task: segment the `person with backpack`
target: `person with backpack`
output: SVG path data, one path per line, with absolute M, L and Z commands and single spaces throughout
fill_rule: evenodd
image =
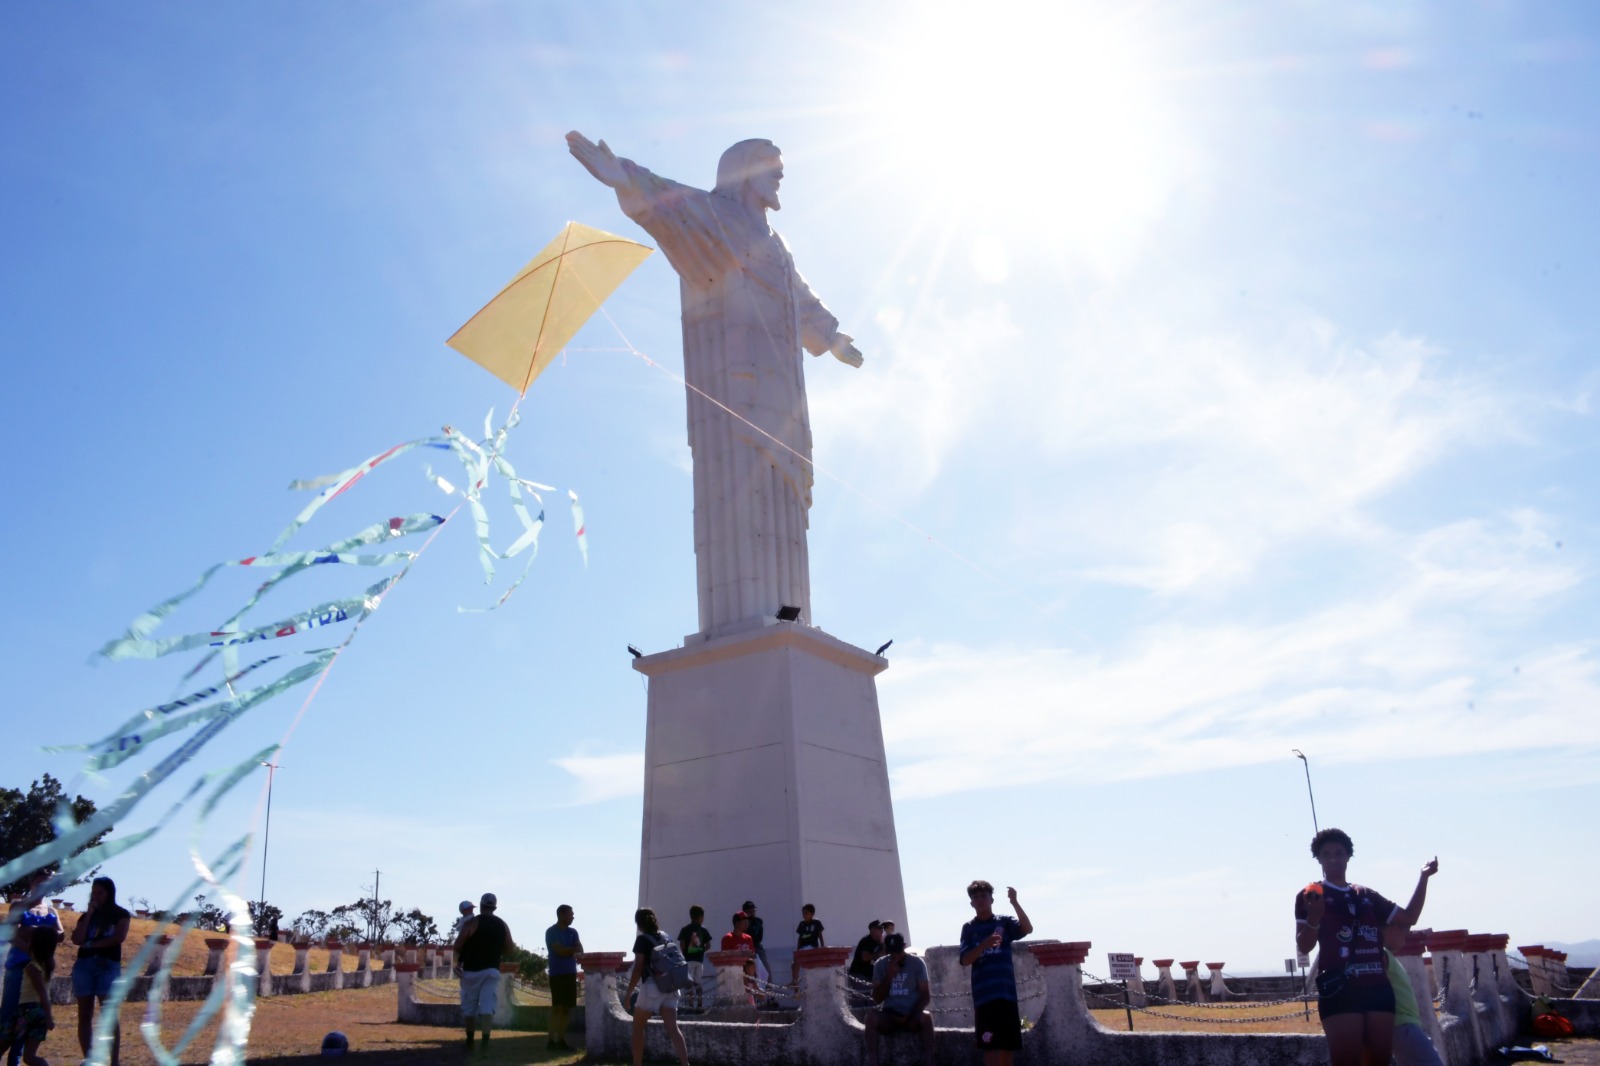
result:
M 639 934 L 633 945 L 634 963 L 623 999 L 624 1004 L 630 1001 L 637 987 L 639 995 L 633 1006 L 631 1045 L 633 1066 L 642 1066 L 645 1046 L 645 1030 L 651 1014 L 659 1013 L 679 1060 L 680 1066 L 689 1066 L 686 1045 L 676 1020 L 681 989 L 690 985 L 688 966 L 678 945 L 662 933 L 655 913 L 649 908 L 641 908 L 633 915 Z

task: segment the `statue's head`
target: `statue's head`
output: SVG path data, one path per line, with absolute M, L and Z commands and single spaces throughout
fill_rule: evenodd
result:
M 749 195 L 761 209 L 779 210 L 778 186 L 782 176 L 782 162 L 780 150 L 770 141 L 763 139 L 750 139 L 734 144 L 723 153 L 718 163 L 717 180 L 714 192 L 742 201 Z

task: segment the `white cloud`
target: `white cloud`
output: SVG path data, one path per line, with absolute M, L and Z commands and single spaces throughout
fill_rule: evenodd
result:
M 884 491 L 899 496 L 919 492 L 937 479 L 949 459 L 993 414 L 995 393 L 1010 379 L 1004 368 L 1015 363 L 1019 332 L 1005 304 L 991 303 L 962 315 L 950 315 L 941 306 L 914 314 L 894 305 L 883 308 L 877 322 L 891 342 L 887 351 L 866 353 L 871 371 L 863 374 L 813 374 L 808 381 L 815 438 L 823 443 L 827 454 L 872 455 L 872 465 L 852 460 L 852 466 L 872 466 Z
M 1072 543 L 1097 563 L 1082 570 L 1090 578 L 1168 593 L 1235 584 L 1252 574 L 1268 552 L 1288 543 L 1330 536 L 1360 541 L 1376 533 L 1366 508 L 1448 453 L 1503 437 L 1511 430 L 1501 402 L 1467 374 L 1446 372 L 1443 353 L 1421 339 L 1391 334 L 1366 347 L 1341 338 L 1329 324 L 1313 317 L 1270 340 L 1232 336 L 1184 338 L 1156 328 L 1126 329 L 1113 324 L 1087 322 L 1052 371 L 1056 384 L 1038 390 L 1052 399 L 1053 418 L 1032 423 L 1044 428 L 1038 443 L 1066 464 L 1082 490 L 1076 508 L 1057 509 L 1044 502 L 1019 526 L 1047 544 Z
M 573 776 L 577 781 L 577 792 L 571 801 L 572 805 L 592 804 L 608 800 L 641 795 L 644 770 L 644 757 L 642 751 L 602 756 L 575 755 L 551 760 L 554 764 Z
M 969 788 L 1071 779 L 1078 784 L 1138 779 L 1281 758 L 1290 746 L 1310 747 L 1336 760 L 1490 752 L 1551 746 L 1600 754 L 1600 641 L 1542 642 L 1524 623 L 1578 585 L 1581 575 L 1543 552 L 1537 516 L 1522 512 L 1498 532 L 1481 523 L 1466 523 L 1426 534 L 1409 554 L 1411 574 L 1385 594 L 1350 588 L 1342 600 L 1291 621 L 1254 625 L 1202 622 L 1156 626 L 1134 633 L 1117 652 L 1088 653 L 1052 647 L 1000 649 L 952 645 L 905 649 L 884 682 L 885 727 L 897 798 L 938 795 Z M 996 726 L 981 747 L 971 744 L 974 707 Z
M 964 312 L 886 307 L 878 319 L 891 344 L 865 377 L 814 376 L 812 410 L 825 457 L 844 455 L 873 481 L 856 486 L 893 507 L 952 476 L 1018 486 L 1016 506 L 998 540 L 1044 571 L 1171 594 L 1229 588 L 1250 577 L 1270 553 L 1286 545 L 1329 537 L 1358 542 L 1381 535 L 1369 508 L 1444 457 L 1516 436 L 1512 402 L 1424 338 L 1391 333 L 1368 344 L 1353 340 L 1312 314 L 1269 328 L 1185 331 L 1153 321 L 1110 291 L 1073 304 L 1074 325 L 1050 336 L 997 301 Z

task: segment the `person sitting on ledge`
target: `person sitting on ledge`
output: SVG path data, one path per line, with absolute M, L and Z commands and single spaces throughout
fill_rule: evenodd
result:
M 904 934 L 895 933 L 884 937 L 885 954 L 874 966 L 872 997 L 877 1006 L 868 1012 L 865 1019 L 868 1066 L 879 1066 L 879 1034 L 912 1031 L 918 1032 L 921 1040 L 924 1066 L 932 1066 L 934 1059 L 934 1023 L 927 1009 L 932 998 L 926 963 L 920 958 L 908 953 Z

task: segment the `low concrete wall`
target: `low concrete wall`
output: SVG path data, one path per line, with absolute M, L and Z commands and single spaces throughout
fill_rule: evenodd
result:
M 417 980 L 428 980 L 427 971 L 418 963 L 402 964 L 395 967 L 397 979 L 397 1019 L 400 1023 L 458 1028 L 464 1024 L 459 1004 L 452 1002 L 426 1002 L 415 999 L 415 984 Z M 493 1018 L 494 1027 L 511 1030 L 544 1032 L 549 1029 L 550 1007 L 542 1005 L 519 1005 L 514 1003 L 513 984 L 516 972 L 516 964 L 504 964 L 502 968 L 497 993 L 497 1008 Z M 569 1022 L 569 1035 L 583 1036 L 585 1015 L 581 1009 L 572 1012 Z
M 333 971 L 312 973 L 306 965 L 304 949 L 297 950 L 296 972 L 289 974 L 272 974 L 267 970 L 270 954 L 277 942 L 259 939 L 256 943 L 257 995 L 262 997 L 365 987 L 394 983 L 396 971 L 391 967 L 373 971 L 368 965 L 369 948 L 359 948 L 358 970 L 354 972 Z M 228 942 L 224 939 L 207 939 L 209 955 L 206 965 L 207 974 L 199 976 L 169 976 L 162 999 L 173 1001 L 202 1001 L 210 995 L 217 970 L 226 978 L 225 968 L 221 965 L 222 954 Z M 131 981 L 124 998 L 125 1002 L 147 1002 L 156 978 L 153 974 L 167 945 L 159 943 L 141 965 L 142 973 Z M 77 1001 L 72 993 L 70 960 L 60 959 L 57 973 L 48 984 L 52 1005 L 71 1006 Z M 131 971 L 135 960 L 127 960 L 124 965 L 124 975 Z
M 1088 945 L 1050 943 L 1016 947 L 1020 986 L 1032 979 L 1039 981 L 1037 1023 L 1024 1033 L 1017 1066 L 1041 1066 L 1090 1062 L 1105 1066 L 1321 1066 L 1327 1051 L 1321 1035 L 1229 1035 L 1111 1032 L 1096 1023 L 1083 1002 L 1081 967 Z M 844 967 L 850 951 L 821 950 L 803 965 L 799 996 L 802 1006 L 793 1024 L 747 1024 L 679 1019 L 691 1061 L 714 1066 L 759 1062 L 782 1066 L 856 1066 L 862 1059 L 865 1030 L 847 1006 Z M 620 953 L 579 957 L 584 969 L 588 1052 L 594 1057 L 624 1059 L 629 1055 L 632 1019 L 617 998 L 626 966 Z M 970 1066 L 976 1053 L 972 1029 L 942 1027 L 935 1031 L 935 1062 L 941 1066 Z M 894 1066 L 921 1061 L 917 1040 L 895 1038 L 882 1043 L 883 1061 Z M 646 1057 L 674 1058 L 661 1021 L 653 1018 L 646 1028 Z M 955 949 L 934 948 L 927 956 L 941 960 Z M 947 985 L 939 994 L 954 994 Z

